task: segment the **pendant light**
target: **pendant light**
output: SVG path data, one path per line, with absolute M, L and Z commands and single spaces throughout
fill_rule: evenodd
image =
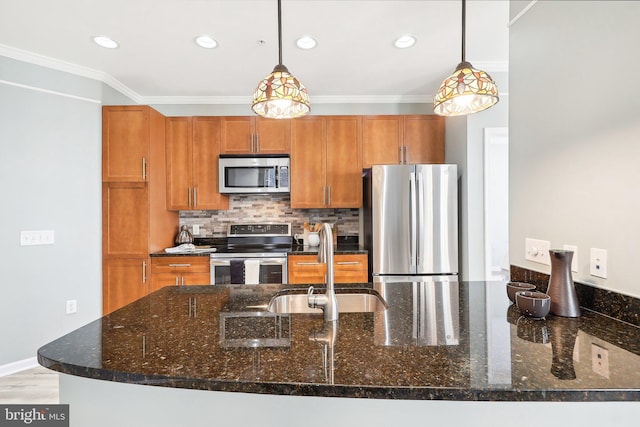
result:
M 465 61 L 465 27 L 466 1 L 462 0 L 462 61 L 451 75 L 445 79 L 438 90 L 434 99 L 434 112 L 439 115 L 446 116 L 453 116 L 466 115 L 484 110 L 496 104 L 499 100 L 497 86 L 491 77 L 484 71 L 475 69 L 469 62 Z
M 278 0 L 278 36 L 279 62 L 270 74 L 260 81 L 253 96 L 252 109 L 255 113 L 266 118 L 282 119 L 299 117 L 307 115 L 310 111 L 310 104 L 308 94 L 306 88 L 297 78 L 290 74 L 286 66 L 282 65 L 282 43 L 281 20 L 281 0 Z

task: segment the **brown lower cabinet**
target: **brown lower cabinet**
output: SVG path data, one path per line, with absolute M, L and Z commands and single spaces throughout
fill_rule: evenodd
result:
M 109 313 L 142 297 L 147 295 L 149 289 L 148 274 L 148 258 L 116 258 L 103 260 L 103 282 L 109 286 L 103 286 L 103 309 L 104 313 Z
M 173 257 L 151 257 L 151 287 L 150 292 L 166 286 L 174 286 L 205 285 L 210 284 L 210 258 L 207 256 L 177 256 Z
M 288 258 L 288 282 L 292 284 L 324 284 L 325 265 L 318 262 L 316 255 L 290 255 Z M 368 280 L 368 263 L 366 254 L 334 254 L 334 283 L 366 283 Z

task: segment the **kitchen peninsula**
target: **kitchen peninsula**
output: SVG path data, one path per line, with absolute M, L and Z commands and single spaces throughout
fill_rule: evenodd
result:
M 389 304 L 388 310 L 372 313 L 341 313 L 333 352 L 327 352 L 323 344 L 313 339 L 326 326 L 320 314 L 275 315 L 267 311 L 268 300 L 278 291 L 296 285 L 165 287 L 46 345 L 37 352 L 41 365 L 62 373 L 60 387 L 61 402 L 70 404 L 72 425 L 280 425 L 406 425 L 411 422 L 446 422 L 450 425 L 491 425 L 513 423 L 520 426 L 539 425 L 540 421 L 565 417 L 580 425 L 625 425 L 640 416 L 640 329 L 588 311 L 578 319 L 552 317 L 536 321 L 521 317 L 509 303 L 503 282 L 464 282 L 441 289 L 418 283 L 400 283 L 386 289 L 377 288 Z M 377 287 L 365 284 L 350 287 Z

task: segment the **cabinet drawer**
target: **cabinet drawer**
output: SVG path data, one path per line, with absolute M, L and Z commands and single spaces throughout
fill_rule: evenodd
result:
M 209 273 L 210 263 L 210 258 L 206 256 L 177 256 L 175 257 L 152 257 L 151 261 L 152 273 L 178 273 L 182 272 L 193 273 Z
M 324 284 L 325 266 L 317 261 L 317 255 L 293 255 L 289 256 L 288 265 L 289 283 L 294 284 Z M 368 278 L 367 258 L 366 254 L 352 254 L 348 255 L 334 255 L 334 283 L 366 283 Z
M 317 255 L 293 255 L 288 257 L 288 282 L 292 284 L 317 284 L 324 283 L 325 266 L 317 261 Z
M 367 254 L 352 254 L 348 255 L 334 255 L 334 281 L 337 283 L 366 283 L 368 278 Z

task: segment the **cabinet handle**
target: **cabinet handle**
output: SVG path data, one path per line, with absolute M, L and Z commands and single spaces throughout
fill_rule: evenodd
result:
M 192 189 L 188 188 L 188 207 L 191 207 L 191 190 Z
M 404 149 L 404 162 L 405 164 L 408 163 L 408 148 L 405 144 Z
M 327 203 L 326 204 L 327 199 L 326 195 L 327 187 L 325 186 L 323 186 L 323 205 L 325 205 L 326 207 Z
M 260 139 L 259 134 L 256 134 L 256 153 L 260 152 Z
M 146 158 L 143 157 L 142 160 L 142 177 L 143 181 L 146 181 L 147 173 L 146 169 L 147 167 Z
M 169 267 L 189 267 L 192 265 L 189 263 L 175 264 L 171 263 L 170 265 L 169 263 Z
M 297 262 L 296 265 L 307 266 L 313 266 L 320 265 L 320 263 L 316 262 Z
M 331 204 L 331 187 L 329 186 L 327 186 L 327 195 L 328 193 L 327 202 L 327 206 L 330 206 Z
M 254 145 L 254 134 L 251 134 L 250 137 L 250 152 L 254 153 L 255 152 Z
M 142 263 L 142 283 L 146 283 L 146 263 L 144 260 Z
M 195 186 L 193 189 L 193 207 L 196 208 L 197 204 L 197 191 Z
M 175 286 L 179 286 L 178 277 L 177 275 L 175 278 Z
M 184 286 L 185 285 L 184 280 L 184 276 L 182 276 L 181 279 L 181 286 Z
M 341 262 L 336 262 L 336 265 L 357 265 L 361 263 L 358 261 L 339 261 Z

